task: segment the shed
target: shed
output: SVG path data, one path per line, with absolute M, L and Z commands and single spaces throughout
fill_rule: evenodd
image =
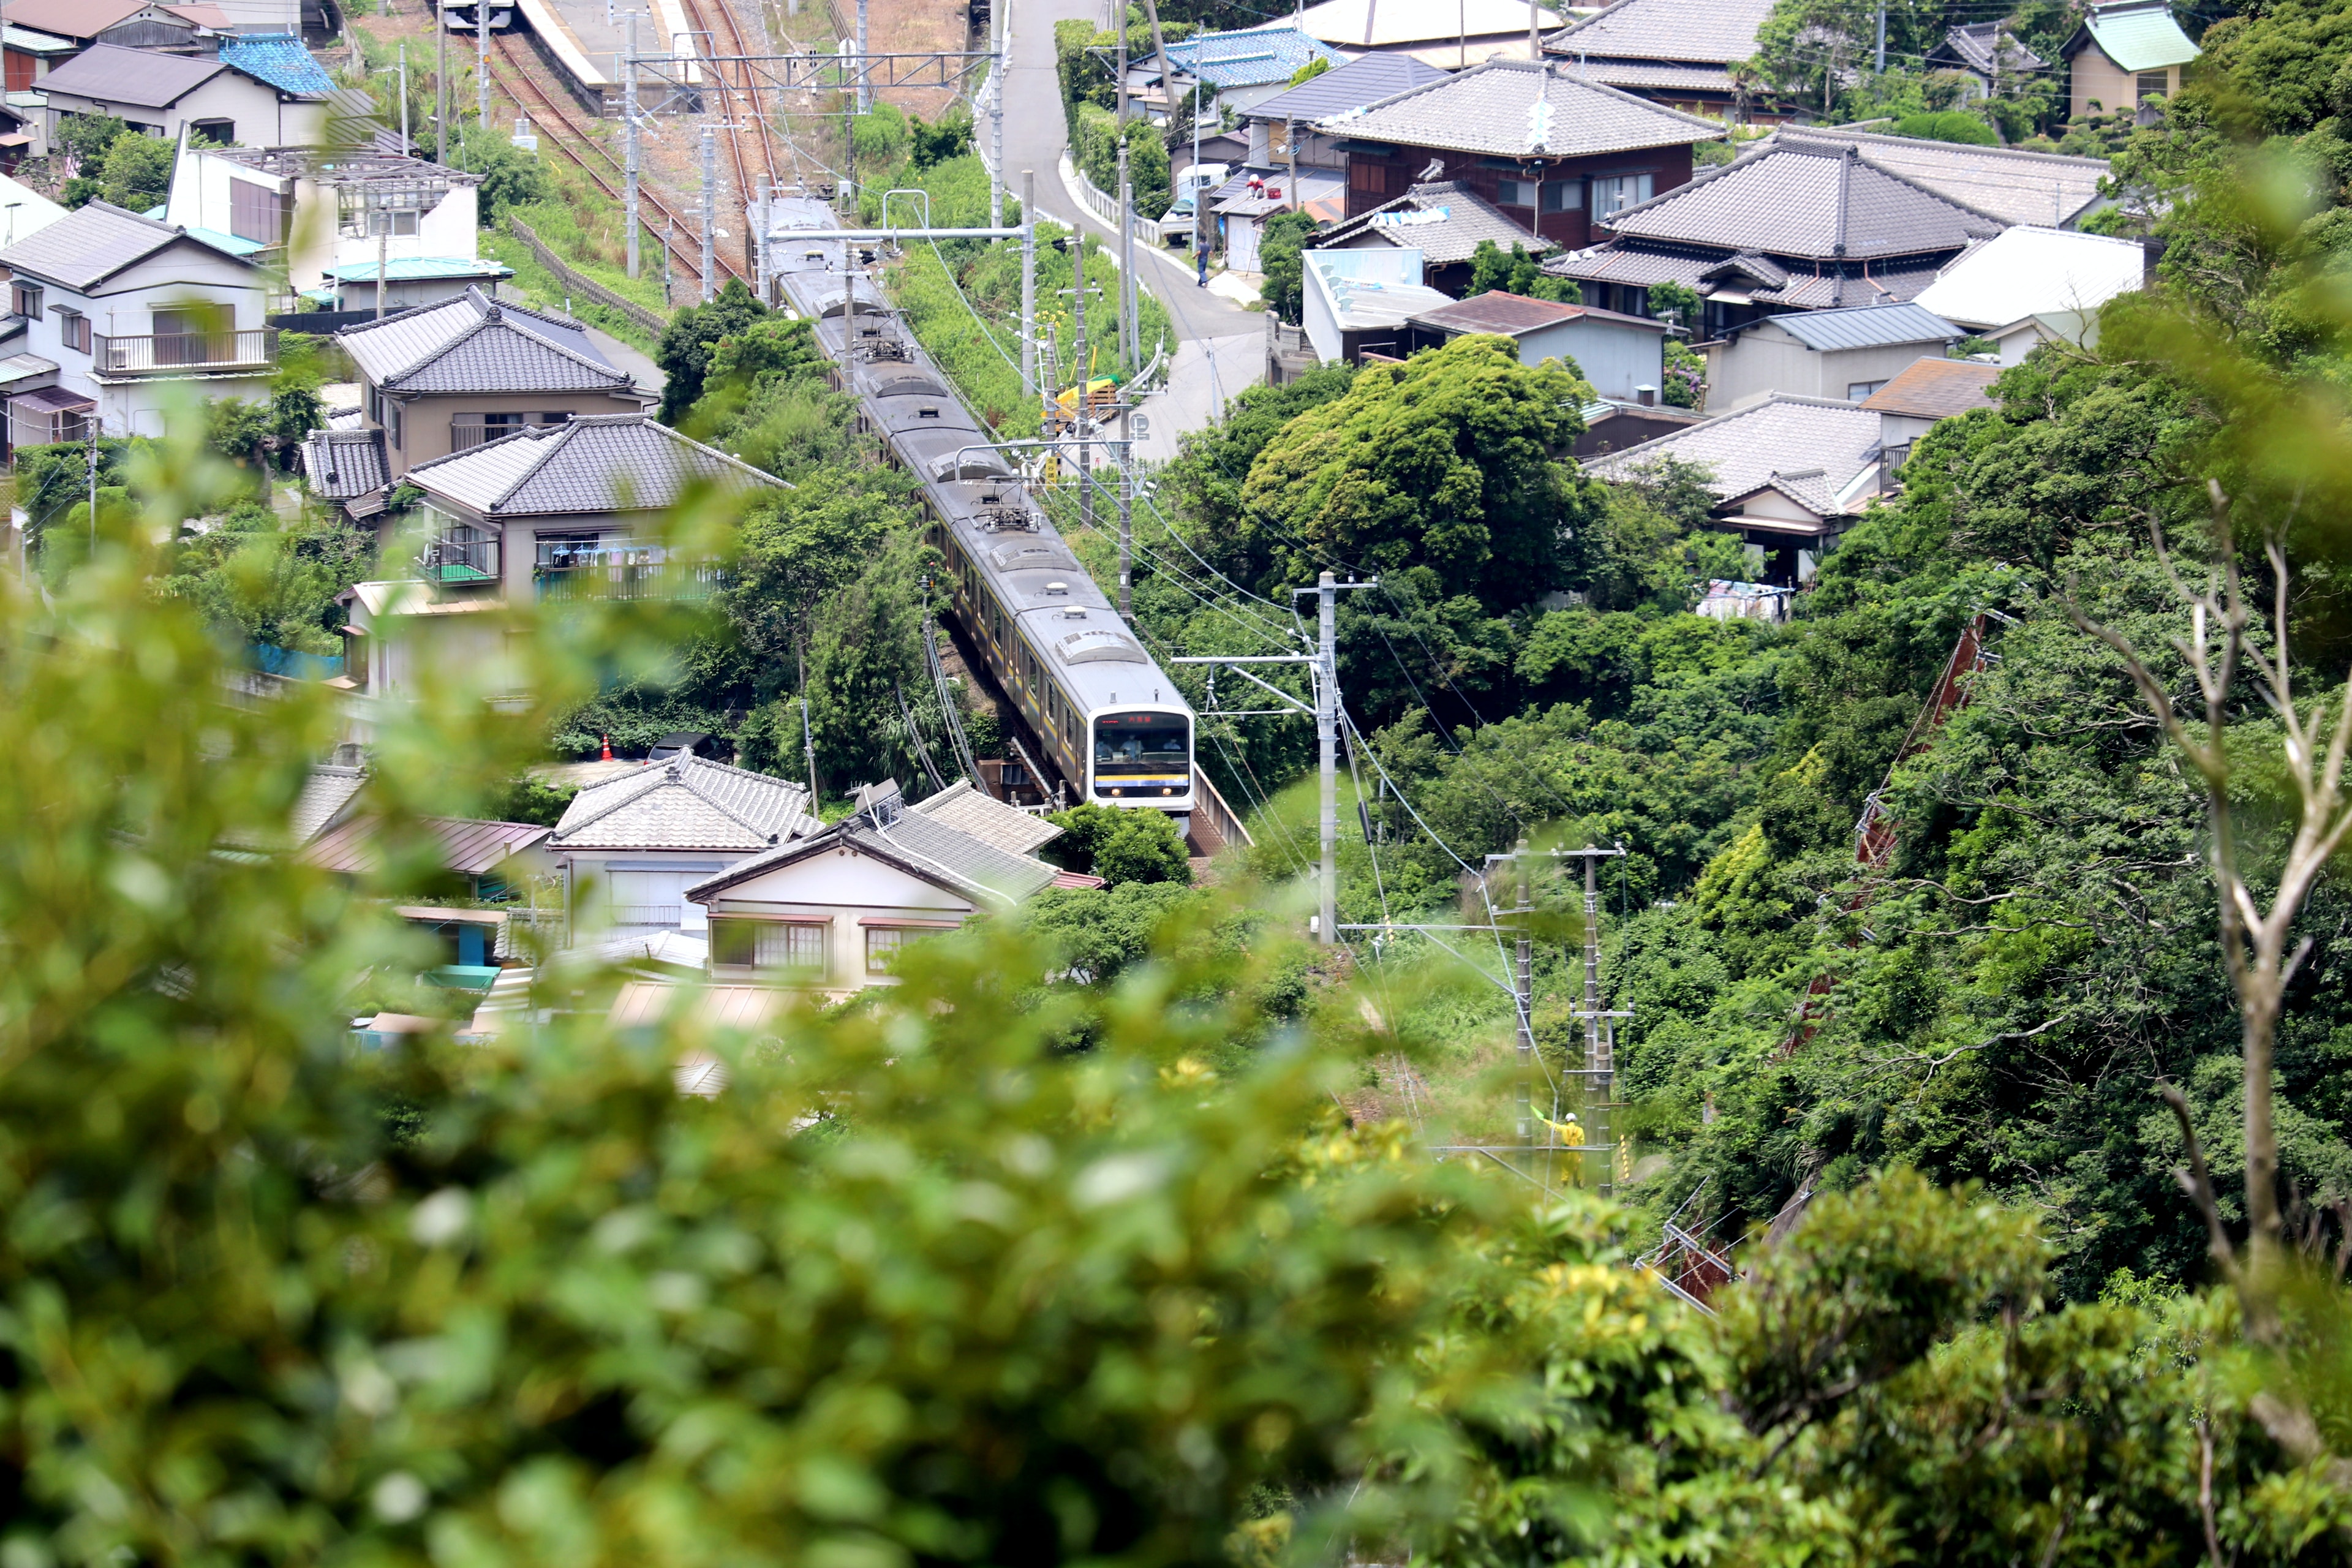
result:
M 1601 397 L 1640 403 L 1645 394 L 1654 401 L 1663 382 L 1663 347 L 1668 329 L 1660 321 L 1580 305 L 1554 302 L 1494 290 L 1413 315 L 1413 348 L 1435 346 L 1455 337 L 1483 332 L 1508 336 L 1517 342 L 1521 361 L 1531 365 L 1555 358 L 1572 365 Z
M 1843 310 L 1793 312 L 1765 318 L 1706 346 L 1711 405 L 1735 409 L 1775 394 L 1858 402 L 1867 397 L 1923 355 L 1937 354 L 1968 334 L 1954 323 L 1915 304 L 1891 304 Z
M 1359 363 L 1366 351 L 1398 360 L 1411 353 L 1412 316 L 1452 302 L 1446 295 L 1418 283 L 1423 258 L 1417 250 L 1342 250 L 1303 251 L 1306 282 L 1303 316 L 1306 334 L 1324 363 Z

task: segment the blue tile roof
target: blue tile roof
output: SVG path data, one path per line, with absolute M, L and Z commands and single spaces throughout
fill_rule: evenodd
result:
M 334 84 L 325 70 L 294 36 L 256 34 L 224 42 L 219 54 L 220 60 L 284 91 L 305 96 L 325 96 L 333 89 Z
M 1286 80 L 1316 59 L 1327 59 L 1335 67 L 1345 64 L 1347 57 L 1288 24 L 1205 34 L 1165 46 L 1171 68 L 1196 76 L 1220 89 L 1241 88 Z

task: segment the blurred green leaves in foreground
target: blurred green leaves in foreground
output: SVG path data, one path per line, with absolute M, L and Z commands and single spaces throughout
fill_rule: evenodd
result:
M 794 1013 L 761 1042 L 704 1032 L 681 1007 L 658 1029 L 608 1026 L 609 980 L 557 963 L 538 972 L 546 1022 L 474 1045 L 430 1036 L 362 1053 L 348 1031 L 352 998 L 374 976 L 425 964 L 379 900 L 425 863 L 395 852 L 378 882 L 348 889 L 280 854 L 279 827 L 341 721 L 317 689 L 256 697 L 194 608 L 156 591 L 149 528 L 124 521 L 46 598 L 0 578 L 0 1563 L 66 1563 L 808 1564 L 1422 1561 L 1471 1564 L 2190 1562 L 2336 1561 L 2345 1496 L 2326 1466 L 2285 1467 L 2243 1414 L 2269 1378 L 2298 1376 L 2331 1421 L 2335 1338 L 2314 1330 L 2310 1366 L 2278 1372 L 2245 1361 L 2221 1298 L 2158 1296 L 2053 1310 L 2032 1220 L 1900 1173 L 1822 1203 L 1710 1321 L 1630 1267 L 1617 1210 L 1420 1152 L 1402 1127 L 1351 1127 L 1336 1103 L 1403 1040 L 1343 985 L 1297 1002 L 1282 942 L 1220 942 L 1174 929 L 1108 984 L 1048 983 L 1069 961 L 1021 927 L 982 928 L 927 949 L 902 986 L 826 1014 Z M 616 664 L 658 656 L 660 610 L 627 604 L 515 626 L 515 668 L 458 671 L 414 710 L 377 712 L 370 803 L 397 846 L 419 815 L 468 809 L 522 761 L 521 740 Z M 205 463 L 184 450 L 133 478 L 152 521 L 202 514 Z M 711 1100 L 677 1094 L 672 1068 L 700 1049 L 729 1059 L 732 1084 Z M 2340 1321 L 2334 1288 L 2315 1286 L 2309 1323 Z

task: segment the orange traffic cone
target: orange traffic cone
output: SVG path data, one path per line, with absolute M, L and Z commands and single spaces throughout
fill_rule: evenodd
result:
M 602 746 L 600 761 L 613 761 L 614 757 L 609 739 L 609 733 L 602 737 Z

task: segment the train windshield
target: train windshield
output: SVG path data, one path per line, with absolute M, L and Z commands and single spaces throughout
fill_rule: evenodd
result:
M 1190 727 L 1183 715 L 1159 710 L 1105 714 L 1095 720 L 1095 771 L 1098 776 L 1176 775 L 1190 777 Z

